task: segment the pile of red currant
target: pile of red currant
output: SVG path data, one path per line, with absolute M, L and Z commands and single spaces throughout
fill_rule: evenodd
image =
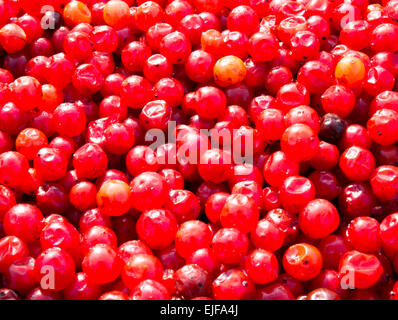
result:
M 398 299 L 398 0 L 72 0 L 0 0 L 0 299 L 96 299 L 107 300 L 170 299 L 350 300 Z

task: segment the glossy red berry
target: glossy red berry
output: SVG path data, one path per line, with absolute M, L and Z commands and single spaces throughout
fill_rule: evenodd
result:
M 186 264 L 186 265 L 177 270 L 175 275 L 176 279 L 176 283 L 175 285 L 177 294 L 187 298 L 187 299 L 191 299 L 196 297 L 207 296 L 210 294 L 211 283 L 209 275 L 207 271 L 195 264 Z
M 190 256 L 194 252 L 199 249 L 211 247 L 210 246 L 212 239 L 212 234 L 210 230 L 207 225 L 200 221 L 190 220 L 192 221 L 187 221 L 180 225 L 178 230 L 175 236 L 175 244 L 177 252 L 181 257 L 186 258 Z
M 247 236 L 236 228 L 221 228 L 214 236 L 212 242 L 212 247 L 215 255 L 218 261 L 222 263 L 231 264 L 236 264 L 240 262 L 246 254 L 248 250 L 249 242 Z
M 292 55 L 298 60 L 309 60 L 315 56 L 318 52 L 320 47 L 319 39 L 313 32 L 309 31 L 298 31 L 290 40 L 290 46 L 292 51 Z
M 103 214 L 113 216 L 119 216 L 125 214 L 129 210 L 131 206 L 131 202 L 130 187 L 126 182 L 118 180 L 106 180 L 101 186 L 96 195 L 96 202 L 98 207 Z
M 150 209 L 156 209 L 161 207 L 166 202 L 168 195 L 168 187 L 163 177 L 156 173 L 152 172 L 144 172 L 137 176 L 131 181 L 130 185 L 131 191 L 131 200 L 132 206 L 136 209 L 140 211 L 144 211 Z M 157 199 L 156 203 L 152 202 L 155 197 Z
M 264 177 L 266 182 L 275 187 L 279 187 L 287 177 L 299 174 L 299 167 L 298 163 L 288 157 L 287 154 L 281 151 L 278 151 L 270 155 L 270 156 L 267 160 L 263 171 Z
M 387 165 L 381 166 L 376 168 L 376 169 L 372 175 L 370 181 L 373 193 L 382 201 L 387 201 L 393 199 L 397 193 L 398 187 L 398 170 L 396 166 Z
M 6 273 L 11 264 L 21 259 L 25 258 L 29 255 L 29 251 L 28 247 L 24 241 L 15 236 L 6 236 L 0 239 L 0 269 L 2 273 Z
M 174 215 L 179 223 L 185 222 L 185 221 L 197 219 L 199 215 L 201 210 L 201 206 L 200 201 L 196 195 L 190 191 L 181 189 L 174 189 L 169 192 L 169 198 L 165 205 L 165 208 L 171 211 Z
M 178 31 L 175 31 L 163 37 L 160 43 L 160 53 L 170 60 L 172 64 L 177 64 L 182 63 L 186 61 L 191 51 L 191 45 L 187 37 L 182 33 Z
M 352 90 L 340 85 L 335 85 L 330 87 L 323 93 L 321 97 L 321 101 L 323 109 L 326 113 L 334 113 L 343 118 L 350 114 L 354 107 L 355 103 L 355 96 Z
M 58 132 L 61 136 L 68 137 L 72 137 L 77 136 L 83 132 L 86 125 L 86 116 L 83 110 L 77 105 L 73 103 L 62 103 L 54 110 L 54 114 L 56 127 Z
M 279 198 L 282 205 L 286 210 L 293 212 L 300 212 L 307 204 L 309 202 L 315 198 L 315 188 L 313 183 L 307 178 L 299 176 L 290 176 L 284 180 L 280 188 Z
M 281 248 L 285 240 L 285 236 L 284 232 L 277 227 L 274 223 L 268 220 L 262 218 L 257 224 L 255 229 L 251 233 L 251 240 L 255 247 L 259 249 L 263 249 L 268 251 L 273 252 Z
M 9 53 L 14 53 L 24 48 L 27 41 L 27 37 L 25 31 L 18 25 L 14 23 L 10 23 L 3 26 L 0 30 L 0 43 L 4 49 Z
M 385 218 L 380 225 L 380 236 L 383 243 L 384 244 L 390 246 L 388 247 L 396 248 L 397 246 L 397 238 L 395 235 L 395 231 L 394 231 L 397 226 L 397 220 L 398 216 L 397 213 L 392 213 Z
M 270 61 L 277 56 L 278 45 L 277 38 L 273 35 L 269 33 L 257 32 L 250 37 L 249 42 L 248 51 L 251 56 L 254 59 L 252 60 L 264 62 Z
M 340 158 L 339 165 L 342 171 L 350 180 L 357 181 L 363 181 L 368 179 L 373 172 L 375 165 L 375 160 L 371 152 L 366 149 L 356 146 L 346 149 Z
M 356 250 L 367 253 L 370 253 L 379 251 L 382 245 L 380 230 L 380 226 L 379 222 L 375 219 L 370 217 L 357 217 L 351 221 L 347 228 L 345 236 L 351 246 Z
M 212 290 L 214 298 L 218 300 L 222 300 L 226 299 L 231 300 L 247 300 L 253 298 L 255 287 L 253 282 L 249 278 L 241 269 L 233 268 L 222 273 L 213 281 L 212 286 Z
M 227 106 L 227 101 L 225 93 L 219 89 L 215 87 L 209 86 L 205 86 L 200 88 L 195 92 L 193 108 L 199 115 L 206 119 L 213 119 L 217 118 L 222 115 L 225 110 L 226 104 Z
M 153 26 L 154 24 L 162 22 L 163 18 L 163 10 L 159 4 L 155 2 L 151 1 L 146 1 L 140 5 L 135 13 L 134 18 L 136 26 L 141 30 L 145 31 L 149 29 L 149 27 Z
M 372 140 L 379 144 L 384 145 L 390 145 L 398 141 L 397 135 L 398 131 L 398 112 L 390 109 L 383 109 L 385 108 L 377 110 L 367 122 L 367 127 L 370 136 Z
M 308 126 L 304 124 L 293 124 L 285 130 L 282 136 L 281 141 L 281 148 L 284 153 L 293 160 L 299 161 L 310 160 L 316 153 L 318 149 L 319 144 L 319 140 L 317 136 L 312 129 Z
M 219 183 L 227 180 L 230 174 L 232 162 L 231 156 L 229 152 L 218 149 L 209 149 L 204 152 L 200 157 L 198 167 L 198 174 L 202 177 L 204 181 L 215 183 Z
M 383 271 L 383 268 L 380 262 L 376 256 L 369 254 L 362 253 L 356 250 L 352 250 L 345 253 L 341 258 L 339 266 L 339 271 L 341 275 L 346 277 L 348 281 L 344 284 L 353 286 L 353 288 L 364 289 L 368 288 L 375 284 L 379 279 Z M 349 282 L 351 278 L 351 283 Z
M 323 262 L 321 254 L 317 248 L 309 244 L 301 243 L 300 244 L 296 244 L 288 248 L 283 257 L 283 264 L 285 271 L 295 278 L 299 280 L 304 281 L 309 280 L 314 278 L 318 275 L 321 270 Z
M 73 155 L 73 165 L 77 175 L 81 179 L 96 178 L 102 175 L 105 171 L 108 163 L 108 159 L 106 154 L 98 144 L 91 143 L 87 143 L 79 148 Z
M 336 230 L 340 222 L 338 210 L 329 201 L 322 199 L 316 199 L 311 201 L 300 211 L 299 218 L 299 225 L 304 234 L 311 238 L 316 239 L 324 238 Z
M 37 279 L 43 289 L 50 291 L 59 291 L 64 289 L 70 285 L 74 279 L 75 275 L 75 265 L 72 257 L 69 253 L 62 249 L 57 247 L 53 247 L 45 250 L 36 258 L 35 265 L 35 270 Z
M 65 297 L 69 300 L 93 300 L 99 298 L 101 291 L 101 287 L 96 284 L 94 284 L 88 281 L 88 276 L 84 272 L 80 272 L 76 274 L 74 281 L 63 291 Z
M 122 101 L 132 108 L 137 109 L 141 108 L 148 102 L 152 99 L 153 95 L 152 91 L 152 87 L 148 80 L 142 77 L 133 75 L 127 78 L 122 82 L 121 89 L 121 97 Z
M 122 270 L 121 276 L 124 284 L 129 288 L 135 288 L 141 281 L 149 279 L 152 280 L 160 281 L 163 275 L 163 268 L 159 260 L 155 256 L 146 254 L 137 254 L 130 259 L 124 266 Z
M 34 159 L 34 167 L 44 180 L 51 181 L 55 181 L 60 179 L 66 174 L 67 170 L 68 162 L 67 155 L 58 149 L 54 148 L 42 147 L 37 153 Z
M 20 185 L 24 179 L 28 172 L 29 164 L 27 158 L 23 155 L 18 152 L 12 151 L 8 151 L 0 154 L 0 182 L 5 185 L 15 187 Z
M 151 248 L 156 249 L 164 249 L 168 247 L 174 240 L 176 235 L 177 229 L 177 221 L 170 211 L 163 209 L 155 209 L 144 212 L 137 222 L 137 232 L 139 237 L 148 244 Z
M 116 251 L 111 247 L 109 245 L 100 243 L 95 245 L 89 249 L 88 253 L 85 256 L 82 263 L 82 269 L 87 275 L 89 281 L 95 284 L 103 284 L 111 282 L 115 280 L 120 274 L 122 265 L 120 259 L 117 255 Z
M 167 300 L 171 298 L 165 286 L 159 282 L 153 280 L 147 279 L 149 280 L 145 280 L 138 284 L 130 294 L 128 298 L 131 300 Z
M 16 236 L 27 243 L 33 242 L 33 241 L 38 239 L 41 231 L 42 225 L 43 216 L 40 210 L 35 206 L 28 204 L 23 204 L 21 203 L 14 206 L 8 210 L 4 216 L 3 225 L 6 235 L 11 235 Z
M 249 277 L 254 283 L 259 284 L 266 284 L 274 281 L 277 279 L 279 271 L 279 266 L 276 258 L 274 254 L 265 250 L 261 249 L 256 249 L 246 258 L 245 263 L 245 269 Z

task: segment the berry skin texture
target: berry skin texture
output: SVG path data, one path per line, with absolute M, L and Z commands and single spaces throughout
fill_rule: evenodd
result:
M 141 108 L 153 98 L 152 86 L 149 81 L 142 77 L 133 75 L 127 78 L 122 82 L 121 89 L 121 99 L 126 103 L 128 107 L 135 109 Z
M 254 284 L 244 272 L 239 269 L 231 269 L 221 274 L 213 281 L 212 285 L 212 289 L 213 295 L 216 300 L 248 300 L 253 298 L 253 294 L 255 290 Z
M 106 24 L 117 29 L 121 29 L 127 26 L 130 20 L 131 15 L 128 4 L 123 1 L 117 0 L 111 0 L 104 5 L 103 12 L 103 19 Z
M 380 236 L 383 243 L 384 244 L 395 249 L 396 248 L 398 247 L 398 237 L 396 236 L 395 229 L 397 228 L 398 224 L 398 213 L 393 213 L 389 215 L 381 222 L 380 227 Z
M 219 59 L 214 66 L 214 77 L 217 84 L 224 87 L 232 85 L 241 82 L 245 78 L 246 74 L 246 68 L 242 60 L 236 56 L 230 55 Z
M 28 256 L 29 252 L 28 247 L 24 241 L 15 236 L 5 236 L 0 241 L 0 269 L 2 273 L 5 273 L 9 268 L 11 264 L 19 260 Z
M 380 231 L 380 226 L 379 222 L 375 219 L 370 217 L 357 217 L 351 221 L 347 228 L 345 236 L 348 241 L 355 249 L 365 253 L 371 253 L 379 251 L 382 247 L 382 243 Z
M 367 123 L 367 127 L 370 136 L 372 140 L 381 145 L 391 145 L 398 141 L 398 112 L 390 109 L 380 109 L 374 113 Z
M 95 284 L 104 284 L 109 283 L 115 280 L 120 274 L 122 265 L 120 259 L 117 255 L 116 251 L 111 247 L 109 245 L 100 243 L 95 245 L 89 249 L 82 262 L 82 267 L 83 271 L 87 274 L 89 281 Z
M 199 161 L 198 170 L 199 175 L 206 181 L 214 183 L 219 183 L 227 180 L 230 174 L 231 168 L 231 156 L 227 151 L 223 151 L 218 149 L 209 149 L 204 152 L 201 156 Z
M 398 169 L 396 166 L 386 165 L 384 166 L 377 167 L 372 176 L 370 180 L 372 190 L 376 197 L 382 201 L 387 201 L 392 199 L 396 196 L 398 189 Z
M 160 208 L 166 202 L 168 194 L 168 187 L 163 177 L 156 173 L 152 172 L 144 172 L 139 175 L 132 180 L 130 184 L 130 188 L 131 202 L 133 207 L 138 210 L 141 211 Z M 156 203 L 152 202 L 155 197 L 157 199 Z
M 169 300 L 170 296 L 168 292 L 166 287 L 161 284 L 160 282 L 148 279 L 138 284 L 131 292 L 127 300 Z
M 230 264 L 239 263 L 246 254 L 248 249 L 249 242 L 247 236 L 236 228 L 221 228 L 214 236 L 212 242 L 212 247 L 215 255 L 218 261 L 222 263 Z
M 339 267 L 339 271 L 341 275 L 349 277 L 352 273 L 353 283 L 353 287 L 360 289 L 365 289 L 370 287 L 376 283 L 379 279 L 383 271 L 383 268 L 380 262 L 376 256 L 369 254 L 362 253 L 358 251 L 353 250 L 345 253 L 341 258 Z
M 254 283 L 259 284 L 266 284 L 272 282 L 276 280 L 278 276 L 278 270 L 279 268 L 277 260 L 274 254 L 269 252 L 262 249 L 256 249 L 246 258 L 245 263 L 245 269 L 247 272 L 249 277 Z
M 260 134 L 264 136 L 267 141 L 276 141 L 280 139 L 284 131 L 283 116 L 282 112 L 280 110 L 276 109 L 269 108 L 261 112 L 258 116 L 256 120 L 255 127 L 259 130 Z
M 121 56 L 123 65 L 130 71 L 137 72 L 142 71 L 142 66 L 146 59 L 151 55 L 151 51 L 149 47 L 139 42 L 132 42 L 126 46 L 123 50 Z
M 33 242 L 35 240 L 39 238 L 42 227 L 43 216 L 40 210 L 35 206 L 28 204 L 21 204 L 21 203 L 14 206 L 8 210 L 4 217 L 3 223 L 4 231 L 7 235 L 11 235 L 16 236 L 27 243 Z
M 334 113 L 327 113 L 319 120 L 321 121 L 319 130 L 318 135 L 320 139 L 329 143 L 337 144 L 343 136 L 346 129 L 346 125 L 344 121 L 341 117 Z
M 285 240 L 285 236 L 284 232 L 277 227 L 274 223 L 265 219 L 261 219 L 257 224 L 256 228 L 251 233 L 251 240 L 256 248 L 263 249 L 268 251 L 273 252 L 281 248 Z
M 234 31 L 239 31 L 244 33 L 248 36 L 255 32 L 259 29 L 259 20 L 257 15 L 255 11 L 251 7 L 242 5 L 243 6 L 238 6 L 233 9 L 230 13 L 227 20 L 227 26 L 229 30 Z
M 271 34 L 259 32 L 257 32 L 250 37 L 249 42 L 249 46 L 248 50 L 254 61 L 266 62 L 271 60 L 277 56 L 278 43 L 276 37 Z
M 298 60 L 309 60 L 315 56 L 319 50 L 320 46 L 319 40 L 317 36 L 313 32 L 309 31 L 298 31 L 290 40 L 290 44 L 293 56 Z
M 54 181 L 58 180 L 64 176 L 67 170 L 68 161 L 66 155 L 58 149 L 45 147 L 39 150 L 36 155 L 34 159 L 34 167 L 44 180 L 50 181 Z
M 65 6 L 63 14 L 63 17 L 67 25 L 72 26 L 72 27 L 77 25 L 80 23 L 90 23 L 91 21 L 91 13 L 89 9 L 83 2 L 79 1 L 71 1 Z
M 39 106 L 41 101 L 41 86 L 39 82 L 36 78 L 29 76 L 23 76 L 15 80 L 11 85 L 12 93 L 14 97 L 14 101 L 17 107 L 21 108 L 23 110 L 30 110 L 35 108 Z
M 153 280 L 160 281 L 163 275 L 163 268 L 160 262 L 157 258 L 152 255 L 144 254 L 137 254 L 128 261 L 124 266 L 122 270 L 121 276 L 124 284 L 129 288 L 134 289 L 141 281 L 151 279 L 149 280 Z
M 343 154 L 341 155 L 339 163 L 340 168 L 347 178 L 354 181 L 364 181 L 368 179 L 373 172 L 375 165 L 375 160 L 371 152 L 366 149 L 357 146 L 353 146 L 345 150 Z
M 185 71 L 187 75 L 192 81 L 200 83 L 205 83 L 209 81 L 213 78 L 213 68 L 216 61 L 214 57 L 209 53 L 205 51 L 201 50 L 196 50 L 191 52 L 185 64 Z M 225 66 L 229 68 L 229 65 Z M 226 72 L 224 70 L 223 74 Z
M 312 182 L 307 178 L 299 176 L 290 176 L 284 180 L 280 188 L 279 195 L 282 206 L 287 210 L 291 212 L 300 212 L 303 207 L 307 205 L 307 203 L 315 198 L 315 188 Z
M 177 252 L 180 256 L 184 258 L 188 258 L 192 253 L 199 249 L 211 247 L 210 246 L 212 238 L 212 234 L 210 230 L 207 225 L 200 221 L 190 220 L 192 221 L 187 221 L 180 225 L 178 230 L 176 234 L 175 243 L 176 248 Z
M 57 130 L 60 135 L 66 137 L 72 137 L 77 136 L 83 132 L 86 124 L 86 116 L 81 108 L 75 104 L 69 103 L 65 103 L 60 105 L 54 110 L 55 122 L 57 126 Z
M 53 291 L 59 291 L 64 289 L 70 285 L 74 279 L 75 273 L 75 265 L 72 257 L 69 253 L 62 249 L 57 247 L 53 247 L 48 249 L 44 251 L 36 258 L 35 265 L 35 270 L 38 282 L 46 286 L 46 290 Z M 48 275 L 49 270 L 52 270 L 53 276 L 53 280 L 47 279 L 47 282 L 44 276 Z
M 97 194 L 96 199 L 98 207 L 103 214 L 111 216 L 120 216 L 126 213 L 130 209 L 131 205 L 131 201 L 130 188 L 128 184 L 122 181 L 118 180 L 106 180 L 101 186 Z
M 168 247 L 174 240 L 177 232 L 177 221 L 170 211 L 163 209 L 153 209 L 145 212 L 141 215 L 137 222 L 136 227 L 139 238 L 146 242 L 150 248 L 155 249 L 164 249 Z
M 24 48 L 26 43 L 26 34 L 22 28 L 18 25 L 14 23 L 9 23 L 11 24 L 7 24 L 0 29 L 0 43 L 5 50 L 9 53 L 14 53 Z
M 271 155 L 267 160 L 264 167 L 263 171 L 264 177 L 266 182 L 275 187 L 279 187 L 288 176 L 298 175 L 299 171 L 299 167 L 298 163 L 289 158 L 286 153 L 281 151 L 277 151 Z
M 373 51 L 377 52 L 386 51 L 393 52 L 397 51 L 398 47 L 397 43 L 394 42 L 394 37 L 398 32 L 398 28 L 395 24 L 387 23 L 382 23 L 375 28 L 372 32 L 370 36 L 370 44 Z
M 339 214 L 336 208 L 329 201 L 322 199 L 316 199 L 309 202 L 301 211 L 299 215 L 299 225 L 304 234 L 313 239 L 319 239 L 324 238 L 336 230 L 339 224 Z
M 28 161 L 25 156 L 17 152 L 13 151 L 8 151 L 0 154 L 0 183 L 1 183 L 7 186 L 15 187 L 21 184 L 24 178 L 28 172 L 29 166 Z
M 260 288 L 260 289 L 257 293 L 257 297 L 256 295 L 257 300 L 294 300 L 294 296 L 289 289 L 285 286 L 281 284 L 276 283 L 274 284 L 270 284 Z
M 19 133 L 15 141 L 17 151 L 25 156 L 29 160 L 33 160 L 37 152 L 43 147 L 47 146 L 48 140 L 45 134 L 38 129 L 30 128 L 26 128 Z
M 77 176 L 81 179 L 85 179 L 96 178 L 102 175 L 105 171 L 108 163 L 108 159 L 105 153 L 99 145 L 92 143 L 87 143 L 77 150 L 73 155 L 73 166 L 76 171 Z
M 337 64 L 335 70 L 335 76 L 338 82 L 349 87 L 353 86 L 364 79 L 365 75 L 365 67 L 361 60 L 355 57 L 348 56 L 341 59 Z
M 219 222 L 221 212 L 229 195 L 228 193 L 223 192 L 219 192 L 211 195 L 207 200 L 205 206 L 205 212 L 207 217 L 210 221 L 214 223 Z
M 99 298 L 101 291 L 100 286 L 88 282 L 88 276 L 83 272 L 77 273 L 74 281 L 64 290 L 64 294 L 68 300 L 95 300 Z
M 220 215 L 220 219 L 221 225 L 225 228 L 236 228 L 244 233 L 248 233 L 254 229 L 257 222 L 259 218 L 259 212 L 258 207 L 254 200 L 250 197 L 242 194 L 234 194 L 227 198 L 223 208 Z
M 289 247 L 286 251 L 283 257 L 283 266 L 286 272 L 295 278 L 301 281 L 306 281 L 314 278 L 318 275 L 321 270 L 323 262 L 322 256 L 317 248 L 309 244 L 304 243 L 300 243 Z
M 330 87 L 322 94 L 321 99 L 322 106 L 323 110 L 327 113 L 333 113 L 343 118 L 350 114 L 354 108 L 355 104 L 355 96 L 352 90 L 341 85 L 335 85 Z
M 138 7 L 135 13 L 134 17 L 136 26 L 141 30 L 145 31 L 149 29 L 149 27 L 153 26 L 154 24 L 162 22 L 163 18 L 163 11 L 159 4 L 155 2 L 151 1 L 146 1 Z
M 310 100 L 310 96 L 308 90 L 303 84 L 299 83 L 287 83 L 280 87 L 277 93 L 277 108 L 284 112 L 288 112 L 292 108 L 302 105 L 309 105 Z
M 281 147 L 282 151 L 286 153 L 286 155 L 297 162 L 302 161 L 310 160 L 316 153 L 318 149 L 319 144 L 319 140 L 316 134 L 310 127 L 305 124 L 293 124 L 284 131 L 281 138 Z
M 178 31 L 174 31 L 161 39 L 160 46 L 159 52 L 168 59 L 169 59 L 171 63 L 176 64 L 182 63 L 186 61 L 188 57 L 191 52 L 191 45 L 187 37 L 182 33 Z
M 196 297 L 208 296 L 210 292 L 210 288 L 211 284 L 209 276 L 207 272 L 196 264 L 186 264 L 186 265 L 177 270 L 175 274 L 176 280 L 175 289 L 176 287 L 176 293 L 188 299 L 192 299 Z
M 200 207 L 200 201 L 196 195 L 190 191 L 178 189 L 174 189 L 169 192 L 169 198 L 165 205 L 165 207 L 171 211 L 174 215 L 179 223 L 185 222 L 185 221 L 197 219 L 200 213 L 201 208 Z
M 196 112 L 202 117 L 206 119 L 214 119 L 220 117 L 224 112 L 227 105 L 227 101 L 225 93 L 217 88 L 209 86 L 205 86 L 198 89 L 195 93 L 195 103 L 193 107 Z

